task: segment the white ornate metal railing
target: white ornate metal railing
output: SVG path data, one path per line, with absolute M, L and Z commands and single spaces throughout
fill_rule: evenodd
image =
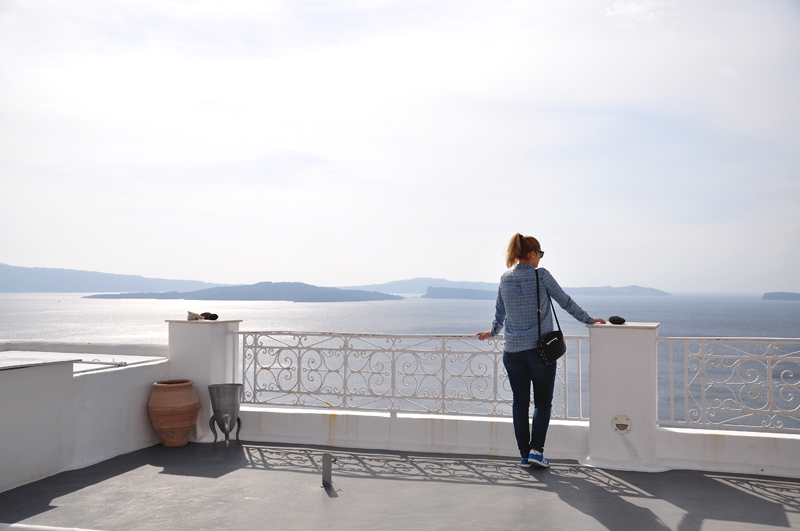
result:
M 800 431 L 800 339 L 758 338 L 658 338 L 658 353 L 659 425 L 707 428 L 724 428 L 741 430 Z
M 306 332 L 235 332 L 239 336 L 237 357 L 238 369 L 244 388 L 243 403 L 298 407 L 456 415 L 511 416 L 511 393 L 502 359 L 502 337 L 481 342 L 473 335 L 397 335 Z M 568 352 L 558 363 L 552 418 L 588 420 L 588 336 L 567 336 Z

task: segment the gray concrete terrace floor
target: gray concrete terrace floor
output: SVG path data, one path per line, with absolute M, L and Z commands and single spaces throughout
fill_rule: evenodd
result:
M 64 472 L 0 494 L 0 522 L 111 531 L 205 529 L 291 530 L 298 529 L 350 530 L 383 529 L 517 529 L 704 530 L 775 529 L 800 528 L 800 480 L 770 477 L 679 470 L 660 473 L 622 472 L 589 467 L 566 461 L 553 462 L 550 469 L 522 469 L 511 458 L 430 454 L 233 442 L 228 450 L 224 444 L 192 444 L 179 448 L 150 447 L 79 470 Z M 321 487 L 322 453 L 333 453 L 333 488 Z

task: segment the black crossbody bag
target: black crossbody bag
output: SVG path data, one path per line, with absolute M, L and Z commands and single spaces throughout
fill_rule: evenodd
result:
M 538 352 L 545 364 L 552 364 L 565 354 L 567 347 L 558 320 L 552 300 L 548 292 L 548 299 L 550 302 L 553 314 L 557 323 L 558 329 L 541 336 L 541 310 L 539 306 L 539 280 L 538 269 L 535 269 L 537 285 L 537 318 L 539 329 Z

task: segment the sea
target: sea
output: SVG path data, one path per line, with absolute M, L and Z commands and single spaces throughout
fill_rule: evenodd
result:
M 220 319 L 242 320 L 240 331 L 303 331 L 393 334 L 473 334 L 490 328 L 494 315 L 494 301 L 425 299 L 415 295 L 405 295 L 404 300 L 330 303 L 298 303 L 278 301 L 221 301 L 88 299 L 77 293 L 0 293 L 0 339 L 22 339 L 130 343 L 168 343 L 168 324 L 164 321 L 186 319 L 188 311 L 217 313 Z M 800 301 L 763 301 L 759 295 L 676 294 L 671 296 L 587 296 L 574 298 L 591 316 L 605 318 L 616 314 L 631 322 L 658 322 L 660 337 L 741 337 L 800 338 Z M 588 335 L 586 327 L 562 310 L 557 309 L 562 329 L 566 335 Z
M 168 340 L 168 320 L 186 320 L 187 311 L 216 313 L 223 320 L 241 320 L 241 331 L 264 331 L 445 335 L 474 334 L 490 328 L 494 314 L 494 301 L 424 299 L 417 295 L 408 295 L 403 300 L 335 303 L 298 303 L 275 301 L 223 301 L 88 299 L 76 293 L 38 293 L 34 294 L 0 294 L 0 339 L 59 340 L 63 341 L 166 344 Z M 574 298 L 591 316 L 605 318 L 616 314 L 631 322 L 660 322 L 659 337 L 786 338 L 800 338 L 800 301 L 763 301 L 758 295 L 731 295 L 684 294 L 668 296 L 587 296 Z M 685 418 L 684 363 L 683 346 L 679 345 L 670 363 L 669 343 L 660 343 L 658 357 L 659 420 L 682 422 Z M 566 353 L 570 359 L 568 380 L 580 379 L 584 390 L 581 409 L 585 415 L 589 413 L 588 354 L 583 351 L 583 369 L 578 377 L 575 351 Z M 797 353 L 794 358 L 774 365 L 773 380 L 788 389 L 797 389 Z M 587 327 L 558 309 L 562 329 L 566 335 L 588 336 Z M 736 377 L 730 385 L 705 391 L 709 399 L 725 400 L 742 385 Z M 576 393 L 562 395 L 557 381 L 555 403 L 562 403 L 573 417 L 579 409 Z M 743 366 L 749 380 L 766 381 L 765 368 L 759 364 Z M 771 420 L 754 415 L 735 420 L 737 425 L 752 427 Z M 794 412 L 797 406 L 794 393 L 781 393 L 780 406 Z M 782 422 L 794 429 L 800 429 L 800 419 L 790 414 L 779 417 Z M 737 400 L 761 408 L 763 403 L 738 396 Z M 724 365 L 719 381 L 730 381 L 730 370 Z M 675 385 L 674 405 L 670 403 L 670 390 Z M 723 420 L 725 412 L 719 412 L 719 421 Z M 702 390 L 693 389 L 699 397 Z

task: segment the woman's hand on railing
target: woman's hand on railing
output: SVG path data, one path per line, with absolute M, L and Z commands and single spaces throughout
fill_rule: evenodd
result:
M 490 337 L 492 337 L 491 332 L 492 331 L 485 331 L 477 334 L 476 334 L 480 341 L 481 340 L 482 341 Z
M 597 324 L 607 324 L 606 321 L 601 318 L 594 318 L 594 323 Z

